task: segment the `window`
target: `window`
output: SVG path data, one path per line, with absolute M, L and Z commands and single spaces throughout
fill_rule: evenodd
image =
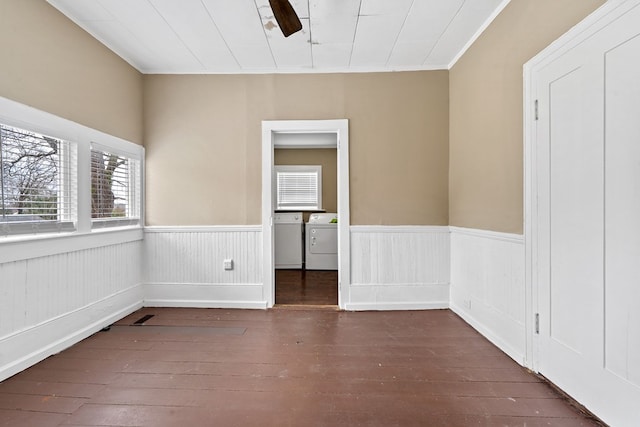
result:
M 304 166 L 275 166 L 276 182 L 276 210 L 322 210 L 322 166 Z
M 93 144 L 91 151 L 91 206 L 92 228 L 140 224 L 140 208 L 141 190 L 140 179 L 141 173 L 139 160 L 125 153 L 119 153 L 112 149 Z
M 76 208 L 76 198 L 77 192 L 75 166 L 76 162 L 76 146 L 66 141 L 11 126 L 0 124 L 0 235 L 69 231 L 74 230 L 77 213 Z
M 44 239 L 51 242 L 42 244 L 51 247 L 68 235 L 84 235 L 103 227 L 111 227 L 117 236 L 137 237 L 142 226 L 143 207 L 142 200 L 143 189 L 144 147 L 125 140 L 0 97 L 0 253 L 10 253 L 14 242 L 37 240 L 46 233 Z M 81 245 L 90 237 L 72 240 Z M 129 230 L 122 230 L 116 226 L 128 226 Z

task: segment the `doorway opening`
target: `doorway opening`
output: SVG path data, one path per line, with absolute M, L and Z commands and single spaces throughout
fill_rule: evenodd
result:
M 275 301 L 275 305 L 338 306 L 338 270 L 308 270 L 304 269 L 276 269 L 275 274 L 275 284 L 276 290 Z
M 278 145 L 280 137 L 276 137 L 276 144 L 274 150 L 275 188 L 276 197 L 274 234 L 275 282 L 275 305 L 321 305 L 338 306 L 337 286 L 338 282 L 337 209 L 337 147 L 321 148 L 310 146 L 302 148 Z M 337 135 L 328 135 L 327 144 L 335 145 Z
M 348 301 L 349 279 L 349 182 L 348 159 L 348 120 L 312 120 L 308 121 L 263 121 L 262 195 L 263 239 L 263 269 L 265 298 L 268 307 L 284 304 L 299 304 L 343 307 Z M 320 182 L 322 188 L 317 201 L 303 200 L 299 203 L 286 199 L 286 174 L 281 175 L 276 170 L 302 170 L 314 167 L 323 170 Z

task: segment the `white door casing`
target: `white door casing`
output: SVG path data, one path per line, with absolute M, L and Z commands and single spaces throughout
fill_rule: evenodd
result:
M 640 240 L 640 0 L 610 1 L 601 8 L 525 65 L 525 218 L 528 312 L 528 365 L 548 378 L 606 422 L 618 426 L 640 425 Z M 540 313 L 537 333 L 535 313 Z
M 263 241 L 263 287 L 268 307 L 273 307 L 275 300 L 275 282 L 274 259 L 273 215 L 275 203 L 273 189 L 274 151 L 275 146 L 303 148 L 328 148 L 327 143 L 335 142 L 337 151 L 338 239 L 338 306 L 344 309 L 349 300 L 350 280 L 350 217 L 349 194 L 349 126 L 347 118 L 334 120 L 275 120 L 262 122 L 262 219 Z M 304 135 L 317 134 L 317 137 L 304 138 Z

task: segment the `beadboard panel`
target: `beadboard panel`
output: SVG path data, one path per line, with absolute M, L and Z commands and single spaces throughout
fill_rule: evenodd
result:
M 520 235 L 454 227 L 451 227 L 451 309 L 520 364 L 524 365 L 526 352 L 525 307 L 525 276 L 524 237 Z
M 448 227 L 430 226 L 351 226 L 351 279 L 350 298 L 345 308 L 349 310 L 380 310 L 445 308 L 449 307 L 450 244 Z
M 155 306 L 245 308 L 266 308 L 265 290 L 262 284 L 262 234 L 260 226 L 212 226 L 210 227 L 150 227 L 145 230 L 145 306 Z M 233 259 L 233 270 L 224 270 L 222 262 L 226 259 Z
M 47 357 L 60 351 L 141 307 L 143 299 L 141 281 L 142 241 L 134 241 L 66 253 L 5 263 L 0 264 L 0 380 L 8 377 Z

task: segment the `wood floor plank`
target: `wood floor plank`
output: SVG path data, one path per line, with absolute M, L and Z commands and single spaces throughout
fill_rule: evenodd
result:
M 68 370 L 60 371 L 42 368 L 38 365 L 34 366 L 18 374 L 17 378 L 22 380 L 39 382 L 41 381 L 80 384 L 107 384 L 120 376 L 120 374 L 113 372 L 101 372 L 97 371 L 93 372 L 89 375 L 83 371 Z
M 51 413 L 20 410 L 10 410 L 0 409 L 0 426 L 6 427 L 23 426 L 53 427 L 61 425 L 67 420 L 68 415 L 64 414 Z
M 93 384 L 67 383 L 44 381 L 31 381 L 16 379 L 20 377 L 13 377 L 15 378 L 0 384 L 0 393 L 8 392 L 20 394 L 49 395 L 61 397 L 80 398 L 89 398 L 93 397 L 104 389 L 104 385 Z
M 82 406 L 89 399 L 81 398 L 75 398 L 61 397 L 53 395 L 39 395 L 29 394 L 7 393 L 0 393 L 0 409 L 11 410 L 17 410 L 35 412 L 43 412 L 52 413 L 71 414 Z
M 545 382 L 518 365 L 449 310 L 405 312 L 346 312 L 312 309 L 236 310 L 144 308 L 120 321 L 107 332 L 101 332 L 0 384 L 0 426 L 184 426 L 188 425 L 261 426 L 471 426 L 595 426 L 600 424 L 579 412 Z M 130 326 L 145 315 L 154 315 L 141 326 Z M 52 415 L 42 422 L 42 414 Z

